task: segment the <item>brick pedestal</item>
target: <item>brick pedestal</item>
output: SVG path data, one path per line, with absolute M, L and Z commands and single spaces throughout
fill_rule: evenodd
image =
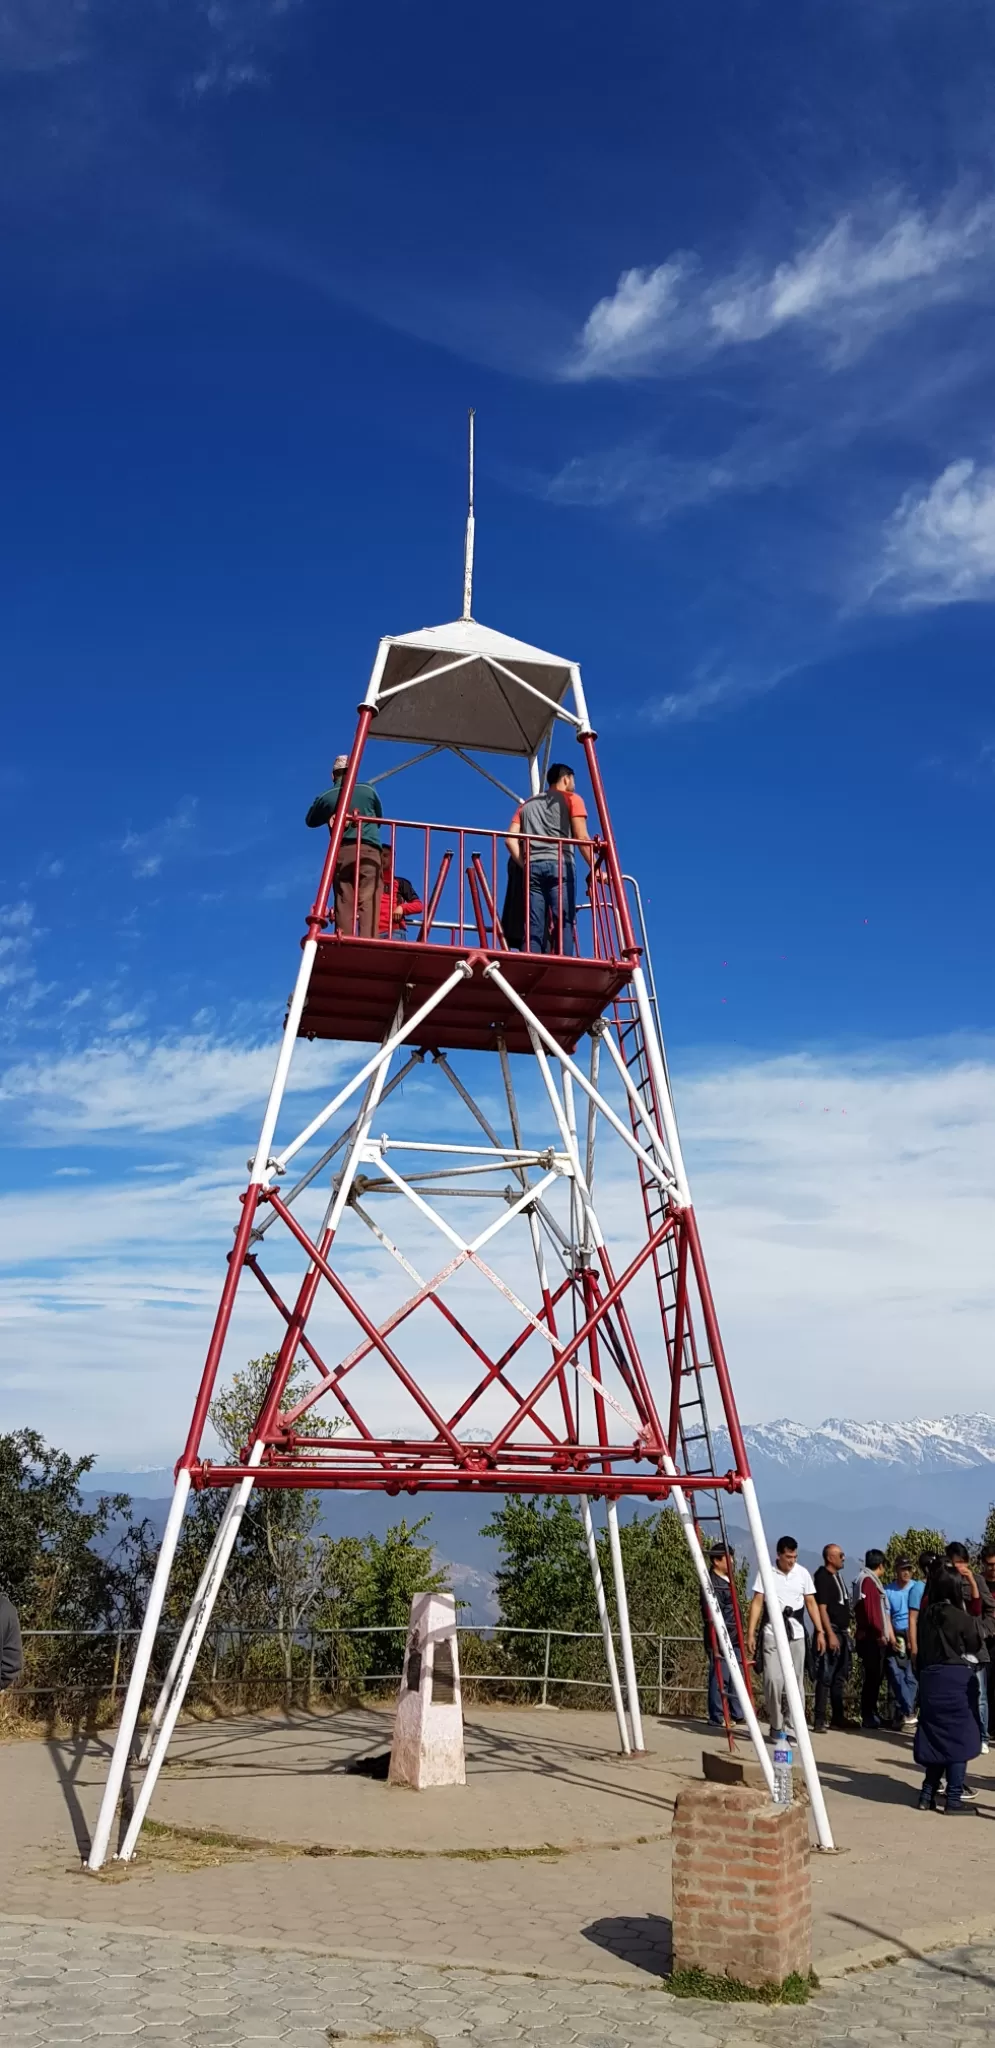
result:
M 811 1970 L 812 1928 L 807 1807 L 799 1803 L 785 1809 L 774 1806 L 766 1790 L 705 1782 L 681 1791 L 675 1807 L 673 1870 L 673 1950 L 675 1971 L 697 1968 L 736 1979 L 753 1987 Z

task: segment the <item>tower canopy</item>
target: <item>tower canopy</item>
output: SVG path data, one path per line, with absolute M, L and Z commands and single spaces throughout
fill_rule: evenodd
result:
M 381 640 L 366 701 L 377 706 L 374 736 L 419 743 L 459 746 L 530 758 L 545 740 L 569 687 L 579 685 L 579 671 L 575 663 L 467 619 Z M 581 724 L 575 713 L 564 712 L 570 722 Z

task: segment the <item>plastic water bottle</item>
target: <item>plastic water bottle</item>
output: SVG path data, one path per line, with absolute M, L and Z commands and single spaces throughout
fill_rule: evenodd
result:
M 793 1802 L 793 1752 L 788 1742 L 778 1743 L 773 1752 L 774 1788 L 773 1796 L 774 1802 L 780 1806 L 790 1806 Z

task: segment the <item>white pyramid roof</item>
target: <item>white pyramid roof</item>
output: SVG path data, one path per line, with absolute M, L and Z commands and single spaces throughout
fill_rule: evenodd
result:
M 377 666 L 384 660 L 377 693 L 378 712 L 371 735 L 425 744 L 448 744 L 527 757 L 541 744 L 570 684 L 576 665 L 564 659 L 470 620 L 460 620 L 389 638 L 381 644 Z

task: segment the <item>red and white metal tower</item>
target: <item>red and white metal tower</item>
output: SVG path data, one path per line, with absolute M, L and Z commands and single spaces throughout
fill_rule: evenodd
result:
M 225 1513 L 140 1750 L 146 1767 L 118 1855 L 133 1852 L 253 1487 L 576 1495 L 585 1525 L 622 1747 L 643 1747 L 618 1532 L 618 1500 L 632 1496 L 676 1508 L 766 1781 L 774 1776 L 748 1688 L 711 1591 L 701 1534 L 720 1534 L 725 1497 L 741 1497 L 763 1579 L 821 1847 L 833 1847 L 690 1197 L 666 1065 L 637 887 L 623 872 L 578 665 L 475 623 L 472 612 L 472 497 L 462 618 L 380 642 L 349 754 L 194 1409 L 89 1859 L 91 1870 L 105 1863 L 190 1487 L 228 1489 Z M 571 735 L 593 800 L 588 898 L 576 906 L 576 955 L 565 954 L 562 921 L 537 951 L 510 948 L 499 913 L 505 862 L 502 829 L 385 819 L 381 832 L 395 866 L 418 877 L 423 907 L 415 933 L 330 930 L 329 905 L 357 781 L 370 738 L 451 753 L 514 796 L 476 755 L 511 757 L 530 794 L 539 791 L 554 733 Z M 235 1465 L 204 1458 L 202 1440 L 238 1289 L 258 1285 L 268 1298 L 279 1337 L 277 1365 L 249 1440 Z M 353 1070 L 304 1129 L 285 1131 L 287 1079 L 300 1039 L 331 1039 L 356 1050 Z M 623 1659 L 617 1670 L 591 1514 L 591 1498 L 605 1501 Z M 270 1231 L 284 1233 L 301 1261 L 297 1293 L 286 1301 L 266 1265 Z M 729 1469 L 717 1471 L 705 1382 L 732 1449 Z M 307 1392 L 286 1405 L 287 1380 L 302 1354 L 315 1374 Z M 335 1435 L 316 1434 L 308 1418 L 319 1403 L 340 1418 Z M 571 843 L 556 850 L 563 881 Z

